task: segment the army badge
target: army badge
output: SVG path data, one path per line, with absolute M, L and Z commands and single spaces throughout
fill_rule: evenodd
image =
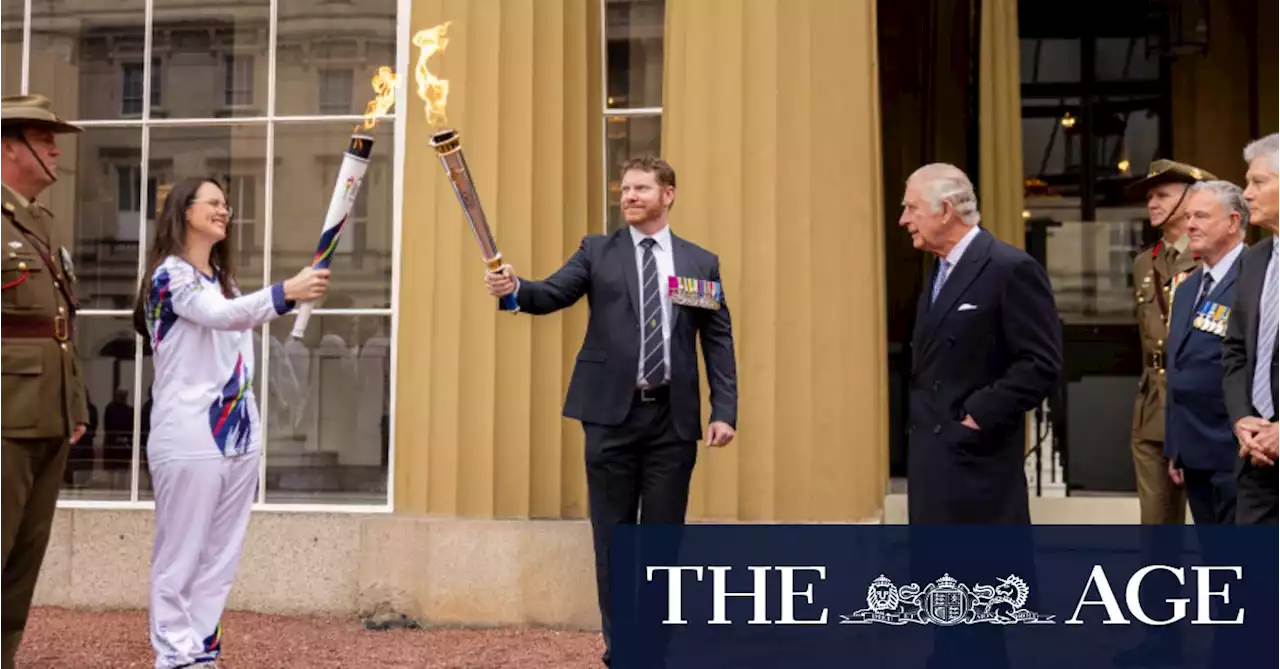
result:
M 1214 302 L 1206 301 L 1199 309 L 1193 322 L 1193 328 L 1221 337 L 1225 337 L 1227 329 L 1231 308 Z
M 76 283 L 78 281 L 75 273 L 74 264 L 69 253 L 65 247 L 60 247 L 59 249 L 60 259 L 63 270 L 67 277 L 72 283 Z
M 671 276 L 668 282 L 668 293 L 673 304 L 717 310 L 721 307 L 722 293 L 722 287 L 721 282 L 699 279 Z

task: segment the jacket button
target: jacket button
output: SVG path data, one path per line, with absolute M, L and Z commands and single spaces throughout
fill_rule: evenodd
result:
M 933 385 L 934 390 L 936 391 L 940 391 L 941 387 L 941 383 L 940 381 L 936 381 Z
M 935 425 L 933 428 L 933 433 L 938 435 L 941 431 L 941 425 Z
M 68 350 L 68 345 L 65 343 L 63 343 L 59 346 L 61 346 L 61 349 L 65 351 Z

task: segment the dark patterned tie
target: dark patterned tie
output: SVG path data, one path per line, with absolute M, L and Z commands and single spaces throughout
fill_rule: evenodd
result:
M 1200 294 L 1195 309 L 1198 314 L 1199 310 L 1203 306 L 1206 299 L 1212 290 L 1214 282 L 1213 276 L 1206 270 Z
M 663 385 L 666 370 L 663 349 L 663 316 L 657 267 L 653 249 L 657 241 L 649 237 L 641 241 L 642 251 L 641 292 L 643 325 L 642 332 L 643 342 L 642 349 L 644 357 L 642 366 L 644 384 L 651 388 Z

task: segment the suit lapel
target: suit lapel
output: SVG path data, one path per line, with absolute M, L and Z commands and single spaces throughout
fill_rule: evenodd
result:
M 1175 293 L 1173 309 L 1170 315 L 1170 330 L 1166 349 L 1175 359 L 1180 353 L 1182 346 L 1189 337 L 1187 336 L 1196 306 L 1195 302 L 1199 295 L 1203 269 L 1197 269 L 1181 284 L 1192 288 L 1191 299 L 1178 300 Z
M 916 315 L 912 337 L 912 351 L 913 365 L 917 365 L 927 344 L 929 331 L 925 329 L 925 324 L 928 317 L 929 303 L 929 298 L 934 280 L 935 280 L 938 268 L 938 263 L 934 261 L 923 288 L 918 296 Z
M 631 238 L 629 228 L 625 227 L 615 234 L 613 254 L 615 264 L 620 267 L 627 285 L 626 293 L 631 304 L 636 322 L 640 321 L 639 285 L 638 268 L 636 267 L 635 248 Z
M 1207 297 L 1209 301 L 1228 307 L 1234 313 L 1234 299 L 1230 301 L 1223 300 L 1223 296 L 1231 289 L 1232 291 L 1238 277 L 1239 261 L 1243 254 L 1243 250 L 1237 257 L 1236 261 L 1229 267 L 1221 282 L 1214 286 Z M 1228 322 L 1230 317 L 1229 311 Z
M 1250 256 L 1249 261 L 1244 267 L 1248 272 L 1245 285 L 1249 294 L 1238 296 L 1249 301 L 1246 311 L 1249 316 L 1244 323 L 1246 340 L 1251 347 L 1256 347 L 1257 338 L 1261 315 L 1260 308 L 1261 295 L 1264 289 L 1266 269 L 1269 262 L 1270 248 L 1264 248 L 1273 243 L 1269 238 L 1265 238 L 1253 247 L 1242 252 L 1241 257 Z M 1249 362 L 1250 370 L 1255 362 L 1252 358 Z
M 683 239 L 679 238 L 672 231 L 671 236 L 673 265 L 675 276 L 680 277 L 694 277 L 696 273 L 691 254 L 688 250 L 688 245 Z M 671 303 L 671 331 L 674 332 L 680 321 L 684 308 L 678 305 Z M 659 291 L 666 290 L 666 286 L 660 285 Z
M 979 274 L 989 259 L 989 251 L 993 237 L 982 229 L 972 240 L 956 267 L 952 269 L 936 299 L 929 308 L 927 319 L 927 332 L 936 333 L 940 324 L 964 292 Z M 925 290 L 932 292 L 932 283 Z

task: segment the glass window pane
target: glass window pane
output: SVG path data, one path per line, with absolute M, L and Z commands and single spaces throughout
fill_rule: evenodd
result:
M 396 17 L 396 0 L 349 0 L 345 2 L 316 3 L 312 0 L 280 0 L 278 10 L 276 115 L 338 115 L 363 114 L 373 95 L 371 79 L 379 67 L 384 65 L 395 69 Z M 409 91 L 414 90 L 411 70 Z
M 81 134 L 58 135 L 60 154 L 54 167 L 59 179 L 38 197 L 54 214 L 64 244 L 72 256 L 76 281 L 76 295 L 82 309 L 132 309 L 137 274 L 140 219 L 141 215 L 139 182 L 141 162 L 141 128 L 88 128 Z
M 1066 202 L 1056 203 L 1028 201 L 1032 218 L 1047 217 L 1060 221 L 1062 225 L 1048 228 L 1046 264 L 1059 312 L 1065 323 L 1132 322 L 1133 297 L 1131 275 L 1132 255 L 1140 248 L 1145 207 L 1101 208 L 1096 209 L 1097 221 L 1082 222 Z
M 607 183 L 609 208 L 607 229 L 611 231 L 625 225 L 619 208 L 621 176 L 619 169 L 622 163 L 631 157 L 646 153 L 659 154 L 661 147 L 661 116 L 645 116 L 643 117 L 611 117 L 607 119 L 606 142 L 608 172 Z
M 29 81 L 31 91 L 47 95 L 62 116 L 73 119 L 115 119 L 140 117 L 142 110 L 126 95 L 127 69 L 141 64 L 144 58 L 145 29 L 143 0 L 120 0 L 110 3 L 110 12 L 89 3 L 71 3 L 58 0 L 33 0 Z
M 1101 99 L 1095 107 L 1098 129 L 1098 176 L 1104 179 L 1121 179 L 1127 182 L 1145 175 L 1150 163 L 1154 160 L 1163 157 L 1159 144 L 1161 119 L 1157 110 L 1161 103 L 1159 99 L 1128 97 Z
M 235 4 L 193 3 L 189 0 L 155 0 L 152 37 L 153 51 L 162 60 L 164 89 L 157 106 L 152 109 L 152 117 L 189 118 L 208 118 L 266 116 L 268 99 L 269 31 L 269 2 L 265 0 L 248 0 Z
M 24 13 L 24 2 L 20 0 L 4 0 L 0 5 L 0 13 L 3 17 L 0 21 L 0 51 L 3 57 L 3 81 L 1 94 L 5 96 L 21 94 L 21 83 Z
M 1096 41 L 1095 51 L 1096 55 L 1095 70 L 1098 81 L 1135 80 L 1158 80 L 1160 75 L 1158 55 L 1146 37 L 1099 37 Z
M 270 326 L 271 340 L 269 398 L 265 420 L 267 438 L 266 461 L 266 503 L 318 503 L 385 504 L 389 468 L 390 356 L 390 316 L 313 315 L 310 327 L 316 334 L 301 343 L 290 336 L 293 318 L 281 318 Z
M 139 401 L 135 380 L 136 344 L 130 317 L 81 316 L 76 319 L 74 338 L 84 377 L 90 422 L 86 435 L 72 447 L 63 477 L 63 490 L 60 496 L 62 500 L 102 500 L 127 501 L 130 496 L 133 455 L 134 409 Z
M 661 0 L 607 0 L 606 5 L 607 57 L 608 75 L 607 106 L 611 108 L 627 108 L 658 107 L 662 105 L 662 74 L 665 1 Z
M 349 122 L 281 123 L 276 125 L 273 217 L 272 282 L 285 280 L 312 262 L 343 158 L 353 132 L 353 124 Z M 394 134 L 392 122 L 382 121 L 371 131 L 374 141 L 370 161 L 347 222 L 340 235 L 330 266 L 334 272 L 324 308 L 390 308 L 392 260 Z
M 1020 38 L 1020 68 L 1022 83 L 1059 83 L 1080 81 L 1080 39 Z
M 257 125 L 231 126 L 181 126 L 153 127 L 150 131 L 150 177 L 156 181 L 157 198 L 163 196 L 177 181 L 194 176 L 208 176 L 216 178 L 227 192 L 228 203 L 233 210 L 233 219 L 228 231 L 232 264 L 238 285 L 246 293 L 262 287 L 265 222 L 264 216 L 266 127 Z M 164 201 L 158 199 L 159 205 L 153 211 L 160 211 Z M 145 243 L 150 244 L 151 233 Z

